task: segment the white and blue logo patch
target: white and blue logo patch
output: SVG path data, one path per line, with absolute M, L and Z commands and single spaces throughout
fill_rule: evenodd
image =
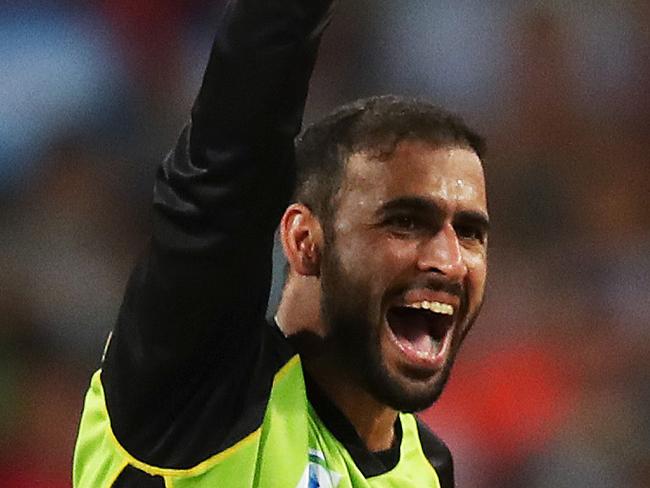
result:
M 333 471 L 329 470 L 324 456 L 322 452 L 314 449 L 309 449 L 309 461 L 304 473 L 297 488 L 336 488 L 341 480 L 341 475 Z

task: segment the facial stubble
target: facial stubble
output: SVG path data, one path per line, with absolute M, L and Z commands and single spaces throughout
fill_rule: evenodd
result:
M 380 329 L 385 326 L 385 319 L 378 303 L 373 302 L 368 282 L 357 279 L 345 270 L 335 244 L 330 241 L 323 251 L 321 273 L 321 315 L 328 326 L 328 334 L 325 340 L 325 350 L 335 366 L 341 373 L 364 389 L 378 401 L 398 411 L 407 412 L 419 411 L 429 407 L 438 399 L 448 381 L 457 350 L 476 317 L 478 310 L 471 316 L 467 316 L 467 301 L 463 300 L 459 316 L 466 317 L 456 333 L 450 354 L 442 368 L 431 377 L 419 378 L 400 372 L 393 373 L 388 367 L 382 353 Z

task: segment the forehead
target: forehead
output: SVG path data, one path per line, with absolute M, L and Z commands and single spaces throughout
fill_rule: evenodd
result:
M 470 149 L 453 146 L 438 146 L 422 141 L 405 140 L 400 142 L 387 158 L 367 152 L 361 152 L 351 155 L 346 166 L 341 196 L 341 203 L 346 200 L 355 205 L 363 205 L 367 202 L 380 204 L 392 198 L 412 196 L 435 200 L 437 203 L 458 205 L 478 210 L 487 211 L 485 183 L 482 165 L 477 155 Z

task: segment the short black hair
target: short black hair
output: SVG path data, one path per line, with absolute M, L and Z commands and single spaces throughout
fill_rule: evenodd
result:
M 376 152 L 378 158 L 390 156 L 400 141 L 409 139 L 429 142 L 435 145 L 460 147 L 473 150 L 481 160 L 485 151 L 485 143 L 483 138 L 467 126 L 461 118 L 422 99 L 383 95 L 359 100 L 340 107 L 319 121 L 307 127 L 296 139 L 296 183 L 293 201 L 304 203 L 326 224 L 330 223 L 335 210 L 335 198 L 341 185 L 345 165 L 350 155 L 365 151 Z

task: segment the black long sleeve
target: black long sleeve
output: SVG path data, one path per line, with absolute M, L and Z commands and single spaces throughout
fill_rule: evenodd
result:
M 203 449 L 219 449 L 247 433 L 249 419 L 241 419 L 241 405 L 259 405 L 272 375 L 256 359 L 265 344 L 264 315 L 270 284 L 273 231 L 292 190 L 294 169 L 293 140 L 300 128 L 307 90 L 320 38 L 332 10 L 332 0 L 241 0 L 230 2 L 219 25 L 202 86 L 192 110 L 191 121 L 182 132 L 176 146 L 158 170 L 154 189 L 153 234 L 150 246 L 132 273 L 101 373 L 115 436 L 133 453 L 159 465 L 174 466 L 190 465 L 204 456 Z M 184 427 L 191 421 L 202 428 L 194 431 Z M 252 413 L 264 411 L 261 404 Z

